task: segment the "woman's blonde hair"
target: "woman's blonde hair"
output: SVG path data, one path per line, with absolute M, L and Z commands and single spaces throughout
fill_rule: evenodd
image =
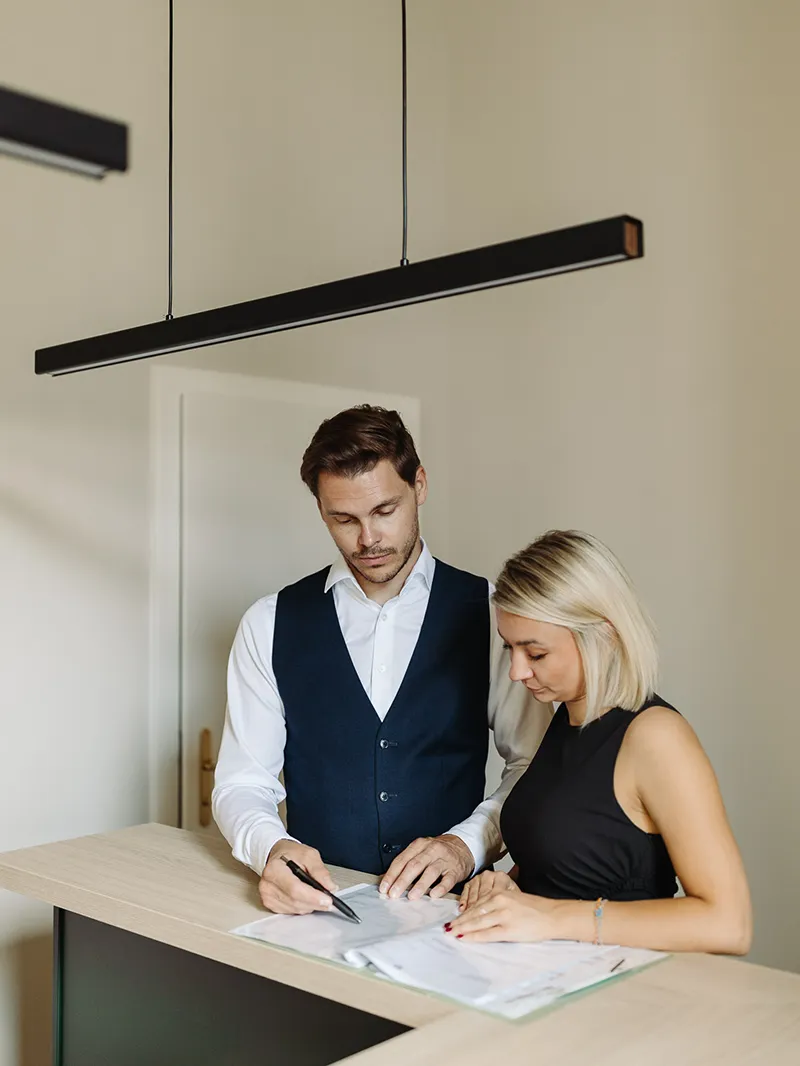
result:
M 494 602 L 497 608 L 519 616 L 568 628 L 574 637 L 583 667 L 587 707 L 584 725 L 588 723 L 613 706 L 635 712 L 653 693 L 657 676 L 658 658 L 654 627 L 640 601 L 626 572 L 613 553 L 599 539 L 581 532 L 550 530 L 506 562 L 497 581 Z

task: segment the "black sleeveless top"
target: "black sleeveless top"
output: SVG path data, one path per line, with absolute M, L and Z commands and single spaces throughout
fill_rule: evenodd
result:
M 555 899 L 606 899 L 623 901 L 673 897 L 677 890 L 675 872 L 662 837 L 640 829 L 628 818 L 616 799 L 613 784 L 615 764 L 625 733 L 637 713 L 614 708 L 582 729 L 570 724 L 566 705 L 560 705 L 531 764 L 510 793 L 502 809 L 500 825 L 504 841 L 519 870 L 518 886 L 525 892 Z M 658 705 L 672 707 L 655 694 L 639 710 Z

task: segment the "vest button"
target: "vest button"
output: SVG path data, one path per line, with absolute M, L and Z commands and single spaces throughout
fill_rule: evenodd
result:
M 389 741 L 385 739 L 381 739 L 379 743 L 381 749 L 388 749 L 389 745 Z
M 394 846 L 390 844 L 386 844 L 382 845 L 382 852 L 389 854 L 394 850 Z
M 387 802 L 389 798 L 389 796 L 388 792 L 384 791 L 382 791 L 379 795 L 379 799 L 383 802 Z

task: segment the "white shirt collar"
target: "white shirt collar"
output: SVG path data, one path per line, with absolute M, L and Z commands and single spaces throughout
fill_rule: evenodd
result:
M 430 592 L 435 568 L 435 561 L 425 542 L 423 540 L 421 554 L 408 577 L 399 595 L 403 594 L 410 585 L 422 582 Z M 326 593 L 334 586 L 342 582 L 349 582 L 363 596 L 363 592 L 343 557 L 339 556 L 330 568 L 325 585 Z

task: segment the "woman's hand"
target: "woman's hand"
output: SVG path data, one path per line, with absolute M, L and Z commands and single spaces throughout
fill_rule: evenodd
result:
M 501 872 L 497 872 L 486 870 L 466 883 L 459 900 L 459 911 L 463 912 L 480 901 L 484 900 L 500 892 L 519 891 L 518 887 L 508 874 Z
M 535 942 L 558 937 L 558 932 L 555 918 L 558 905 L 557 901 L 523 893 L 508 879 L 513 889 L 500 890 L 488 897 L 481 898 L 445 927 L 447 932 L 466 941 L 479 942 L 509 941 L 518 942 Z

